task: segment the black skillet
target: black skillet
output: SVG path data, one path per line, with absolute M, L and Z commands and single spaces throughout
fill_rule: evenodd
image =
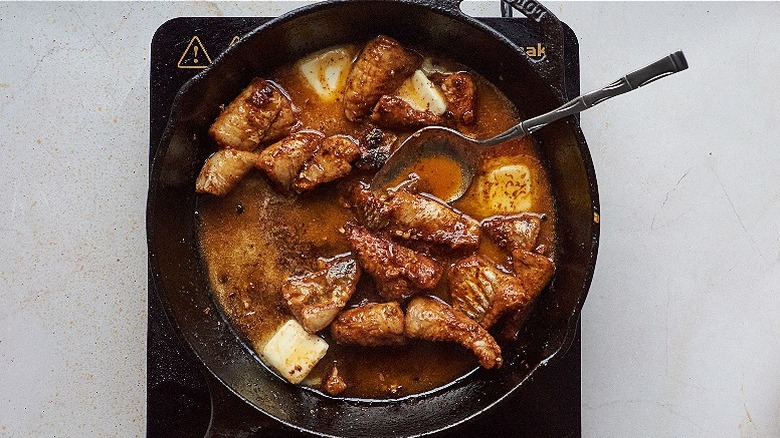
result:
M 570 346 L 594 270 L 598 240 L 598 198 L 595 174 L 587 146 L 575 116 L 558 121 L 534 134 L 552 181 L 557 211 L 557 272 L 551 285 L 541 297 L 520 341 L 504 347 L 505 365 L 498 370 L 478 370 L 442 389 L 400 400 L 372 401 L 334 399 L 288 384 L 267 370 L 248 346 L 216 309 L 198 251 L 196 197 L 193 185 L 199 169 L 213 147 L 205 132 L 220 110 L 218 105 L 229 102 L 256 76 L 260 76 L 307 53 L 336 44 L 365 40 L 382 32 L 410 45 L 421 45 L 471 66 L 494 83 L 515 103 L 522 116 L 541 114 L 562 104 L 563 92 L 549 85 L 532 66 L 524 52 L 500 34 L 459 11 L 460 0 L 353 0 L 325 2 L 305 7 L 271 21 L 248 34 L 181 89 L 174 102 L 170 119 L 152 166 L 147 213 L 147 232 L 152 282 L 174 327 L 210 372 L 231 391 L 258 410 L 296 430 L 324 436 L 413 436 L 443 430 L 468 420 L 497 403 L 523 383 L 533 371 Z M 532 1 L 512 2 L 522 13 L 541 24 L 548 57 L 561 57 L 562 41 L 561 24 L 546 8 Z M 541 61 L 547 77 L 562 78 L 562 63 Z

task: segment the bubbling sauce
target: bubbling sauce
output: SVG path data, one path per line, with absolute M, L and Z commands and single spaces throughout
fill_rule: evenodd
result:
M 331 257 L 351 250 L 343 234 L 343 225 L 354 217 L 343 201 L 348 187 L 358 181 L 370 181 L 372 174 L 353 171 L 351 175 L 300 195 L 283 194 L 275 190 L 261 173 L 253 171 L 226 197 L 200 196 L 198 209 L 201 251 L 214 296 L 227 317 L 255 350 L 259 352 L 277 328 L 293 317 L 281 295 L 280 286 L 290 275 L 314 268 L 317 257 Z M 429 391 L 447 384 L 466 374 L 478 365 L 472 354 L 457 344 L 414 341 L 400 347 L 366 347 L 339 345 L 329 338 L 328 329 L 319 333 L 330 345 L 327 354 L 302 383 L 316 389 L 325 378 L 334 362 L 338 363 L 339 373 L 349 386 L 339 397 L 379 399 L 399 397 Z M 553 257 L 555 212 L 547 175 L 538 158 L 536 144 L 529 137 L 512 140 L 487 151 L 470 190 L 451 206 L 479 220 L 492 216 L 530 211 L 544 215 L 538 243 L 546 246 L 548 256 Z M 281 85 L 300 109 L 303 127 L 322 131 L 325 135 L 346 134 L 358 138 L 368 125 L 346 120 L 340 96 L 331 102 L 322 102 L 293 63 L 277 69 L 267 77 Z M 476 80 L 478 90 L 475 110 L 476 120 L 465 133 L 480 139 L 500 134 L 518 121 L 517 110 L 493 85 L 471 70 L 450 60 L 433 57 L 436 64 L 451 71 L 469 71 Z M 489 197 L 519 195 L 515 193 L 495 194 L 488 186 L 498 167 L 519 164 L 527 167 L 531 184 L 521 203 L 494 202 Z M 415 171 L 436 177 L 429 179 L 436 189 L 457 188 L 460 178 L 456 164 L 443 159 L 422 162 Z M 346 308 L 377 300 L 368 274 L 364 274 Z M 506 255 L 484 235 L 478 253 L 506 267 Z M 445 277 L 433 293 L 448 300 L 447 281 Z M 409 133 L 396 132 L 399 144 Z M 445 258 L 441 260 L 445 266 L 454 261 Z

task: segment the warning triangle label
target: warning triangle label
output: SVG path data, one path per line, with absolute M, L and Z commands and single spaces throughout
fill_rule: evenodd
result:
M 188 69 L 203 69 L 209 66 L 212 61 L 205 48 L 205 47 L 197 36 L 193 36 L 180 58 L 177 64 L 177 68 Z

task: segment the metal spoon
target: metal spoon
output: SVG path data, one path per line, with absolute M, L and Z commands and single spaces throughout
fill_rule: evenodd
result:
M 482 140 L 477 140 L 467 137 L 452 129 L 438 126 L 432 126 L 421 129 L 409 136 L 375 175 L 370 185 L 371 190 L 376 191 L 395 185 L 411 173 L 415 165 L 427 158 L 442 158 L 451 160 L 455 166 L 460 168 L 461 182 L 458 188 L 447 193 L 430 193 L 447 202 L 451 202 L 459 198 L 467 191 L 474 177 L 480 155 L 485 149 L 512 139 L 530 134 L 550 123 L 567 116 L 578 113 L 610 98 L 630 91 L 663 77 L 686 69 L 688 65 L 682 51 L 677 51 L 602 88 L 582 95 L 549 112 L 524 121 L 497 136 Z M 418 183 L 425 187 L 425 179 L 434 176 L 422 174 Z M 429 186 L 436 188 L 435 183 Z

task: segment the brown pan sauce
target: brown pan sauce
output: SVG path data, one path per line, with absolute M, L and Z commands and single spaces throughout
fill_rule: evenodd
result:
M 281 284 L 293 273 L 313 269 L 317 257 L 330 257 L 350 250 L 342 233 L 344 224 L 353 217 L 344 200 L 347 188 L 358 180 L 370 181 L 371 174 L 354 171 L 346 178 L 324 185 L 301 195 L 282 194 L 273 189 L 261 173 L 253 171 L 226 197 L 201 196 L 199 202 L 200 243 L 212 290 L 221 309 L 258 352 L 278 327 L 292 317 L 280 293 Z M 377 399 L 399 397 L 428 391 L 447 384 L 478 366 L 472 353 L 456 344 L 414 341 L 400 347 L 364 347 L 337 345 L 326 329 L 320 333 L 330 345 L 328 352 L 303 383 L 317 389 L 335 362 L 348 387 L 340 396 Z M 322 131 L 325 135 L 348 134 L 358 138 L 369 124 L 347 121 L 340 99 L 324 105 L 292 64 L 281 67 L 269 76 L 286 90 L 301 113 L 302 127 Z M 486 152 L 484 158 L 495 158 L 509 162 L 522 162 L 529 167 L 534 181 L 531 211 L 545 215 L 538 242 L 546 246 L 546 255 L 553 257 L 555 211 L 549 183 L 544 169 L 536 158 L 536 146 L 530 138 L 512 140 Z M 491 83 L 465 67 L 447 60 L 436 59 L 436 64 L 446 66 L 451 71 L 468 70 L 477 81 L 478 90 L 475 122 L 463 132 L 482 139 L 502 132 L 518 121 L 517 110 Z M 488 210 L 476 187 L 484 176 L 478 173 L 471 190 L 452 206 L 479 220 L 496 214 Z M 426 171 L 437 175 L 437 185 L 457 185 L 459 176 L 446 160 L 425 162 Z M 378 300 L 370 276 L 364 272 L 348 307 Z M 479 252 L 508 269 L 507 255 L 484 236 Z M 433 293 L 448 300 L 446 277 Z M 396 132 L 399 144 L 409 133 Z M 455 258 L 442 257 L 444 262 L 453 262 Z

